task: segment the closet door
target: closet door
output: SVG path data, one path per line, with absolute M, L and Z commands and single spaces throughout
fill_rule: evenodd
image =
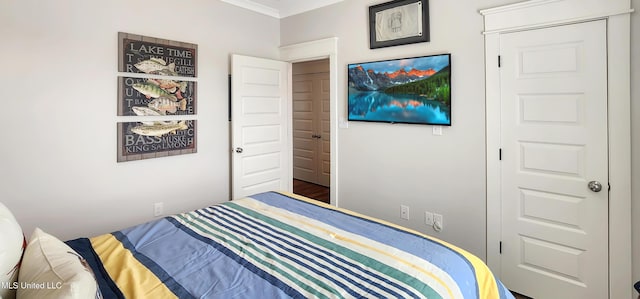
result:
M 329 187 L 330 181 L 330 141 L 329 88 L 329 67 L 328 60 L 322 60 L 293 64 L 293 178 Z
M 510 289 L 534 298 L 608 298 L 608 199 L 607 73 L 606 21 L 589 22 L 504 34 L 500 36 L 501 129 L 502 151 L 501 165 L 502 227 L 502 280 Z

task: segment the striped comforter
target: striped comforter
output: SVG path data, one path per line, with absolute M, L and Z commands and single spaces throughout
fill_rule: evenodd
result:
M 481 260 L 465 251 L 442 241 L 386 223 L 347 211 L 320 204 L 294 195 L 269 192 L 154 221 L 90 239 L 92 249 L 99 260 L 101 270 L 106 273 L 123 297 L 132 298 L 420 298 L 513 298 Z

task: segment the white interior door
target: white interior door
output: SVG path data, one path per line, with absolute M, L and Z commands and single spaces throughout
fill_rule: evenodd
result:
M 290 73 L 290 63 L 254 57 L 232 55 L 231 61 L 232 67 L 231 105 L 232 113 L 232 191 L 232 198 L 236 199 L 261 192 L 275 190 L 292 191 L 291 142 L 290 118 L 291 104 L 289 99 Z
M 608 298 L 608 211 L 607 76 L 606 21 L 589 22 L 500 35 L 501 134 L 502 152 L 501 172 L 502 232 L 501 278 L 508 288 L 536 299 L 555 298 Z M 592 181 L 602 184 L 601 191 L 588 185 Z
M 294 64 L 293 71 L 293 178 L 325 186 L 330 186 L 330 139 L 330 115 L 329 60 L 321 60 Z

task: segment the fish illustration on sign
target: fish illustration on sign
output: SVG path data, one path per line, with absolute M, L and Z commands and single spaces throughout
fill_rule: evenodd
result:
M 133 108 L 132 106 L 132 111 L 138 116 L 161 116 L 164 115 L 159 112 L 159 111 L 152 108 L 150 108 L 142 106 L 134 106 Z
M 175 69 L 175 63 L 170 63 L 168 66 L 164 59 L 160 58 L 155 58 L 151 58 L 134 64 L 137 69 L 145 73 L 150 74 L 156 74 L 172 76 L 176 76 L 178 75 Z
M 148 107 L 156 110 L 160 112 L 161 114 L 166 115 L 167 112 L 172 113 L 176 113 L 178 109 L 182 110 L 182 111 L 186 110 L 187 100 L 183 99 L 179 101 L 176 101 L 168 97 L 162 96 L 155 99 L 148 103 Z
M 169 92 L 174 93 L 178 91 L 178 87 L 181 92 L 186 92 L 187 82 L 183 81 L 179 82 L 177 82 L 173 80 L 161 79 L 155 79 L 151 78 L 147 80 L 149 81 L 147 82 L 155 84 L 157 85 L 161 88 L 166 90 Z
M 186 92 L 187 86 L 187 82 L 183 81 L 177 82 L 173 80 L 161 79 L 155 79 L 151 78 L 146 81 L 156 85 L 168 92 L 172 94 L 175 94 L 178 99 L 183 99 L 182 93 Z
M 118 88 L 118 114 L 129 116 L 162 116 L 172 114 L 195 114 L 196 102 L 196 82 L 177 80 L 172 80 L 169 78 L 153 78 L 119 77 Z M 143 111 L 139 108 L 135 112 L 134 107 L 142 107 L 153 109 L 158 113 L 156 114 L 147 110 Z
M 160 137 L 169 133 L 174 134 L 179 130 L 184 130 L 188 129 L 188 127 L 184 120 L 174 124 L 164 124 L 156 123 L 152 125 L 145 125 L 145 124 L 133 127 L 131 130 L 134 133 L 145 136 L 151 136 Z
M 159 116 L 166 115 L 159 111 L 152 108 L 150 108 L 142 106 L 134 106 L 133 108 L 132 106 L 132 111 L 138 116 Z M 175 124 L 178 122 L 176 121 L 141 121 L 144 125 L 148 125 L 150 126 L 156 124 L 162 124 L 166 125 Z
M 174 100 L 172 101 L 177 101 L 176 97 L 167 91 L 155 84 L 147 82 L 140 82 L 132 84 L 133 88 L 147 97 L 147 99 L 153 98 L 166 97 Z

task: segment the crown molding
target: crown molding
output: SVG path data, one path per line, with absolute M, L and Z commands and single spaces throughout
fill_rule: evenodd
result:
M 281 18 L 279 10 L 265 5 L 260 4 L 250 0 L 220 0 L 223 2 L 230 4 L 247 9 L 263 14 L 276 18 Z
M 220 0 L 223 2 L 247 9 L 279 19 L 316 9 L 343 1 L 345 0 L 308 0 L 304 1 L 300 0 L 279 0 L 275 1 L 263 0 Z

